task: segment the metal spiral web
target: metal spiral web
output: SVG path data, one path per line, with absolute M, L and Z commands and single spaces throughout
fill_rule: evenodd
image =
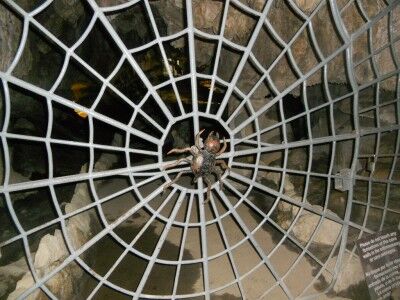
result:
M 398 164 L 399 132 L 399 55 L 395 46 L 399 39 L 392 30 L 393 16 L 399 1 L 382 2 L 380 9 L 372 16 L 366 13 L 363 1 L 322 1 L 307 15 L 292 0 L 284 3 L 299 20 L 300 25 L 289 39 L 281 37 L 269 16 L 277 3 L 268 0 L 260 9 L 253 8 L 238 0 L 224 1 L 219 33 L 204 32 L 194 27 L 193 1 L 182 2 L 183 27 L 174 33 L 162 34 L 153 14 L 150 1 L 131 1 L 113 6 L 99 6 L 95 0 L 86 0 L 92 14 L 80 37 L 69 45 L 40 22 L 39 16 L 53 5 L 53 1 L 43 1 L 30 10 L 18 5 L 19 1 L 4 0 L 3 5 L 22 20 L 23 28 L 19 47 L 10 66 L 0 73 L 3 95 L 4 120 L 1 135 L 4 160 L 4 179 L 1 189 L 3 200 L 16 230 L 0 243 L 3 250 L 14 243 L 21 243 L 33 284 L 20 295 L 21 299 L 37 292 L 53 299 L 64 297 L 52 290 L 51 280 L 71 266 L 84 270 L 85 279 L 91 282 L 90 289 L 81 292 L 81 297 L 96 298 L 104 290 L 124 298 L 143 299 L 210 299 L 219 295 L 230 294 L 238 298 L 256 299 L 303 298 L 329 291 L 346 262 L 343 258 L 355 255 L 354 244 L 348 241 L 350 235 L 355 239 L 390 225 L 398 225 L 400 209 L 393 196 L 399 189 Z M 176 168 L 164 170 L 166 156 L 162 149 L 171 130 L 185 120 L 190 122 L 193 136 L 200 131 L 203 119 L 218 123 L 227 132 L 228 150 L 222 155 L 232 170 L 223 174 L 225 188 L 221 190 L 217 184 L 213 184 L 211 201 L 204 205 L 205 189 L 203 182 L 186 185 L 179 181 L 163 193 L 163 185 L 188 166 L 183 164 Z M 29 36 L 33 31 L 48 41 L 64 57 L 61 70 L 49 87 L 33 83 L 15 74 Z M 12 89 L 21 89 L 41 98 L 47 104 L 45 132 L 40 137 L 9 132 L 8 128 L 13 109 Z M 12 161 L 9 146 L 14 141 L 30 142 L 42 145 L 46 152 L 48 169 L 46 178 L 14 183 L 10 176 Z M 79 49 L 97 25 L 102 26 L 121 58 L 107 75 L 100 74 L 90 62 L 78 55 Z M 26 229 L 13 199 L 16 193 L 33 191 L 46 188 L 55 217 Z M 113 19 L 139 4 L 147 16 L 152 34 L 146 42 L 133 48 L 126 44 L 113 23 Z M 84 105 L 57 92 L 72 63 L 99 83 L 98 93 L 90 105 Z M 69 254 L 45 272 L 37 271 L 32 241 L 42 238 L 44 232 L 54 232 L 55 227 L 60 229 Z M 87 114 L 88 141 L 52 137 L 55 105 Z M 341 194 L 344 204 L 341 216 L 329 210 L 333 198 L 335 177 L 341 179 L 334 167 L 338 146 L 350 140 L 351 157 L 349 164 L 351 188 Z M 68 151 L 73 148 L 82 149 L 88 153 L 87 168 L 80 173 L 55 177 L 55 151 Z M 254 20 L 254 26 L 244 46 L 225 36 L 224 31 L 231 8 Z M 69 212 L 63 211 L 57 190 L 61 185 L 87 184 L 91 201 Z M 327 21 L 337 35 L 339 46 L 327 55 L 314 34 L 313 22 L 324 9 L 332 18 Z M 94 212 L 100 226 L 82 244 L 72 240 L 67 225 L 76 217 L 89 211 Z M 152 48 L 158 49 L 167 76 L 159 82 L 152 81 L 137 60 L 137 54 Z M 186 40 L 188 71 L 177 74 L 169 65 L 166 44 L 179 39 Z M 308 34 L 310 44 L 315 54 L 316 64 L 304 72 L 292 52 L 293 46 L 302 34 Z M 338 56 L 343 57 L 341 67 L 348 81 L 349 90 L 342 95 L 331 95 L 328 79 L 330 66 Z M 136 99 L 120 90 L 113 80 L 124 66 L 131 68 L 134 80 L 144 87 L 145 93 Z M 279 50 L 277 57 L 266 67 L 258 59 L 254 47 L 261 32 L 266 32 Z M 316 253 L 313 243 L 324 223 L 339 224 L 340 230 L 335 240 L 322 255 Z M 196 65 L 196 40 L 215 43 L 214 62 L 209 72 L 203 72 Z M 130 118 L 124 121 L 100 111 L 103 96 L 110 90 L 123 106 L 130 110 Z M 96 122 L 103 122 L 123 135 L 123 143 L 117 146 L 96 143 Z M 335 127 L 334 107 L 347 98 L 353 130 L 342 132 Z M 106 239 L 120 250 L 111 263 L 100 270 L 91 264 L 91 254 L 112 251 L 99 245 Z M 357 173 L 357 161 L 372 157 L 378 165 L 381 160 L 389 161 L 390 168 L 383 177 L 372 172 L 363 174 Z M 307 93 L 309 80 L 320 73 L 326 102 L 311 106 Z M 96 154 L 102 151 L 114 153 L 123 158 L 124 166 L 96 171 Z M 290 117 L 284 114 L 284 96 L 299 90 L 304 103 L 304 111 Z M 318 216 L 307 241 L 299 241 L 293 231 L 303 214 Z M 232 77 L 223 79 L 219 74 L 226 47 L 239 55 Z M 311 115 L 320 111 L 327 111 L 328 133 L 324 136 L 312 136 Z M 272 75 L 284 58 L 290 67 L 294 80 L 285 86 L 277 86 Z M 308 132 L 305 139 L 291 141 L 288 134 L 289 123 L 305 117 Z M 144 214 L 148 217 L 129 239 L 121 237 L 118 230 L 122 224 Z M 118 177 L 130 183 L 103 196 L 99 191 L 97 181 Z M 387 43 L 379 48 L 374 47 L 371 33 L 375 25 L 382 21 L 387 23 Z M 353 43 L 363 35 L 369 36 L 367 53 L 361 61 L 352 60 Z M 118 207 L 120 198 L 128 194 L 135 199 L 129 207 L 122 206 L 118 217 L 111 220 L 107 218 L 106 207 Z M 380 84 L 392 78 L 396 81 L 392 101 L 381 103 Z M 275 216 L 282 202 L 295 212 L 287 227 L 283 228 Z M 313 155 L 322 144 L 329 148 L 324 170 L 315 170 Z M 394 67 L 390 72 L 382 73 L 375 59 L 385 51 L 390 51 Z M 372 78 L 367 82 L 359 83 L 354 71 L 365 62 L 371 62 Z M 240 83 L 242 73 L 250 64 L 259 76 L 245 91 Z M 348 10 L 356 8 L 362 22 L 358 28 L 349 28 L 343 20 Z M 290 154 L 299 149 L 305 149 L 304 169 L 292 169 Z M 310 200 L 318 180 L 323 182 L 323 199 L 321 209 L 315 207 Z M 252 96 L 260 87 L 267 87 L 271 96 L 260 106 L 253 105 Z M 297 197 L 287 192 L 287 182 L 295 176 L 304 180 Z M 387 106 L 394 111 L 396 121 L 392 124 L 379 124 L 380 112 Z M 210 91 L 204 106 L 199 104 L 198 88 L 201 80 L 208 81 Z M 368 89 L 376 90 L 369 106 L 359 107 L 359 94 Z M 394 135 L 393 151 L 386 153 L 380 147 L 380 141 L 388 134 Z M 168 86 L 175 96 L 175 110 L 164 100 L 160 91 Z M 362 144 L 365 137 L 373 137 L 377 141 L 371 153 L 362 153 Z M 366 128 L 360 122 L 361 115 L 368 113 L 376 117 L 376 125 Z M 278 121 L 268 125 L 260 119 L 274 109 Z M 180 90 L 182 83 L 189 88 L 189 105 L 185 104 Z M 216 87 L 225 91 L 217 107 L 213 104 Z M 196 283 L 189 290 L 183 287 L 193 273 L 198 275 Z M 280 131 L 281 140 L 270 142 L 266 136 L 275 130 Z M 377 185 L 383 187 L 380 204 L 373 201 Z M 370 225 L 371 211 L 380 213 L 379 223 Z M 276 174 L 277 186 L 268 185 L 268 174 Z M 274 165 L 265 163 L 265 157 L 274 156 L 280 161 Z M 126 273 L 131 282 L 118 282 L 118 273 Z M 139 242 L 151 235 L 152 243 L 147 247 Z M 357 209 L 363 212 L 357 220 L 351 217 Z M 137 120 L 150 125 L 146 128 L 136 126 Z M 319 289 L 314 287 L 323 279 L 326 285 Z M 168 286 L 162 291 L 156 288 L 161 284 Z M 94 55 L 103 49 L 92 49 Z

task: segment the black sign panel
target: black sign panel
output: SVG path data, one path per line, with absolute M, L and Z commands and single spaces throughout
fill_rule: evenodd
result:
M 357 241 L 357 246 L 363 268 L 371 299 L 390 299 L 391 291 L 400 286 L 400 231 L 391 229 L 393 230 L 387 230 L 370 235 Z

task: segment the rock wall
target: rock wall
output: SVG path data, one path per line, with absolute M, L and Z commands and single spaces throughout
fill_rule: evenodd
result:
M 62 234 L 60 230 L 55 230 L 54 234 L 47 234 L 41 240 L 33 259 L 34 266 L 39 278 L 44 276 L 55 268 L 69 256 L 69 252 L 67 248 Z M 68 299 L 72 299 L 76 297 L 75 292 L 79 292 L 78 286 L 79 280 L 83 274 L 83 270 L 75 264 L 70 264 L 59 272 L 48 281 L 46 285 L 56 296 Z M 87 241 L 92 235 L 92 233 L 99 231 L 94 222 L 97 218 L 91 210 L 80 214 L 66 221 L 66 229 L 69 238 L 74 248 L 77 249 Z M 91 197 L 86 184 L 77 184 L 75 190 L 73 197 L 70 203 L 66 204 L 65 209 L 66 213 L 71 212 L 81 207 L 91 203 Z M 8 296 L 7 300 L 17 299 L 23 292 L 31 287 L 35 283 L 30 272 L 26 272 L 21 279 L 17 282 L 15 290 Z M 39 291 L 30 295 L 29 299 L 41 299 Z M 86 173 L 87 167 L 86 165 L 82 167 L 82 172 Z
M 16 75 L 29 81 L 34 80 L 36 84 L 42 85 L 57 72 L 56 68 L 41 68 L 43 61 L 49 57 L 49 48 L 29 41 L 16 71 Z M 60 231 L 56 230 L 53 234 L 49 234 L 43 237 L 34 256 L 34 265 L 39 275 L 43 276 L 61 263 L 69 254 Z M 0 71 L 6 71 L 15 56 L 22 29 L 21 21 L 0 5 Z M 81 30 L 72 31 L 64 29 L 78 22 L 85 12 L 78 1 L 57 1 L 53 8 L 55 17 L 47 21 L 57 35 L 65 34 L 67 40 L 75 40 L 80 34 Z M 166 28 L 159 30 L 161 35 L 170 34 L 183 29 L 185 22 L 183 10 L 185 9 L 183 0 L 150 1 L 158 24 L 165 24 Z M 193 0 L 194 25 L 200 30 L 212 34 L 220 34 L 220 22 L 224 7 L 221 1 L 203 0 Z M 326 5 L 312 19 L 315 35 L 324 56 L 328 56 L 343 44 L 334 29 L 335 26 Z M 268 16 L 272 26 L 285 42 L 289 41 L 303 22 L 288 8 L 284 1 L 275 1 Z M 223 35 L 230 41 L 246 46 L 255 24 L 253 19 L 232 6 L 229 10 Z M 85 243 L 97 229 L 94 214 L 87 212 L 68 221 L 67 227 L 72 243 L 77 247 Z M 48 283 L 49 288 L 57 295 L 74 297 L 75 284 L 82 274 L 82 269 L 72 264 L 53 277 Z M 315 51 L 311 46 L 308 34 L 304 33 L 290 46 L 293 56 L 301 71 L 306 75 L 318 62 Z M 255 56 L 267 70 L 282 50 L 264 27 L 257 39 L 252 50 Z M 271 70 L 271 79 L 281 92 L 297 80 L 287 60 L 284 56 Z M 293 229 L 293 234 L 300 242 L 307 242 L 319 219 L 316 214 L 308 213 L 302 215 Z M 339 53 L 328 65 L 328 79 L 330 83 L 348 84 L 343 53 Z M 331 246 L 341 229 L 340 225 L 330 221 L 325 221 L 314 241 L 321 246 Z M 7 281 L 22 277 L 9 299 L 14 299 L 33 284 L 33 279 L 28 271 L 25 275 L 19 268 L 9 269 Z M 86 185 L 77 184 L 72 201 L 65 206 L 65 211 L 70 212 L 90 202 L 90 195 Z M 388 42 L 387 19 L 383 18 L 371 31 L 374 49 L 380 48 Z M 234 71 L 239 56 L 224 50 L 220 64 L 219 77 L 229 78 Z M 357 11 L 350 7 L 343 15 L 343 23 L 349 34 L 357 30 L 364 24 Z M 213 49 L 196 40 L 196 64 L 202 66 L 210 66 L 213 62 Z M 379 74 L 383 75 L 395 70 L 390 51 L 384 51 L 375 57 Z M 280 214 L 279 224 L 286 229 L 299 209 L 281 202 L 277 209 Z M 352 53 L 354 61 L 358 61 L 366 57 L 368 45 L 366 35 L 362 35 L 353 42 Z M 364 62 L 354 70 L 358 84 L 367 83 L 373 79 L 372 66 Z M 242 89 L 249 89 L 259 78 L 253 67 L 244 69 L 240 79 Z M 294 0 L 303 12 L 309 15 L 320 1 L 314 0 Z M 365 0 L 364 4 L 368 15 L 372 17 L 382 8 L 379 1 Z M 252 97 L 257 108 L 262 107 L 265 103 L 266 90 L 259 89 Z M 393 13 L 392 31 L 395 36 L 400 33 L 400 10 L 396 9 Z M 95 166 L 97 170 L 107 170 L 115 158 L 102 156 Z M 244 0 L 243 3 L 256 10 L 261 11 L 265 0 Z M 284 191 L 294 199 L 302 200 L 294 190 L 293 182 L 288 181 Z M 381 84 L 384 89 L 395 90 L 395 79 L 390 79 Z M 321 84 L 321 76 L 312 76 L 307 82 L 308 86 Z M 277 121 L 266 117 L 261 119 L 262 127 L 267 127 Z M 103 0 L 99 1 L 100 5 L 118 4 L 122 1 Z M 22 100 L 15 99 L 16 108 L 27 109 Z M 346 274 L 354 274 L 346 269 L 341 277 L 344 283 L 350 282 Z M 350 263 L 349 268 L 358 274 L 356 278 L 360 278 L 358 269 Z M 400 43 L 395 43 L 394 48 L 395 52 L 400 53 Z M 340 125 L 344 127 L 351 125 L 345 119 Z M 29 0 L 20 1 L 23 6 L 29 6 Z M 39 298 L 39 294 L 32 294 L 31 299 Z M 339 280 L 337 284 L 339 291 L 343 289 Z M 184 43 L 176 43 L 175 47 L 182 47 Z M 344 108 L 342 113 L 347 114 L 352 113 Z M 119 20 L 123 26 L 125 20 Z M 291 93 L 298 94 L 298 90 Z
M 40 240 L 38 248 L 33 259 L 34 266 L 39 278 L 44 276 L 62 263 L 70 254 L 66 246 L 62 232 L 58 229 L 52 234 L 47 234 Z M 55 294 L 58 298 L 67 299 L 80 299 L 80 287 L 86 283 L 81 280 L 84 270 L 75 263 L 70 263 L 61 271 L 56 273 L 46 284 L 50 291 Z M 94 210 L 89 210 L 70 218 L 66 222 L 66 231 L 69 239 L 74 249 L 78 249 L 83 245 L 102 228 Z M 13 300 L 18 298 L 22 293 L 33 285 L 34 281 L 30 271 L 23 274 L 20 272 L 12 272 L 15 268 L 15 264 L 3 267 L 3 273 L 0 269 L 0 274 L 16 274 L 15 276 L 8 278 L 8 286 L 16 283 L 11 280 L 21 278 L 17 283 L 14 291 L 8 296 L 7 300 Z M 65 213 L 67 214 L 91 203 L 92 199 L 87 183 L 78 183 L 75 188 L 74 194 L 70 202 L 65 205 Z M 102 154 L 94 166 L 95 170 L 100 171 L 109 170 L 118 159 L 114 154 Z M 121 145 L 122 136 L 115 135 L 112 145 Z M 38 291 L 30 295 L 29 299 L 41 300 L 41 296 Z M 83 165 L 80 173 L 87 173 L 87 165 Z
M 332 18 L 328 7 L 324 4 L 317 14 L 313 16 L 312 23 L 317 42 L 324 56 L 327 57 L 343 44 L 335 29 L 336 26 Z M 199 30 L 213 34 L 219 34 L 221 30 L 220 25 L 224 7 L 222 1 L 204 0 L 193 1 L 194 24 Z M 268 17 L 272 26 L 277 33 L 285 42 L 289 42 L 295 33 L 301 26 L 302 22 L 290 8 L 282 1 L 275 1 L 272 5 Z M 224 30 L 224 36 L 229 40 L 242 45 L 246 45 L 254 27 L 254 19 L 244 14 L 232 5 L 229 9 Z M 302 33 L 291 46 L 292 54 L 301 71 L 305 74 L 311 70 L 318 62 L 315 50 L 310 44 L 310 38 L 307 33 Z M 268 69 L 281 50 L 270 34 L 263 29 L 260 33 L 252 50 L 255 56 L 264 67 Z M 280 91 L 296 81 L 296 77 L 284 56 L 271 71 L 271 78 Z M 348 84 L 346 70 L 342 51 L 328 65 L 328 80 L 332 83 Z M 152 1 L 153 6 L 169 10 L 162 15 L 168 27 L 177 27 L 175 18 L 169 12 L 182 11 L 182 1 L 168 0 L 166 1 Z M 359 29 L 364 24 L 357 10 L 352 5 L 342 14 L 343 26 L 350 34 Z M 388 41 L 387 18 L 385 17 L 372 28 L 372 36 L 374 50 L 384 46 Z M 363 34 L 353 42 L 352 53 L 354 61 L 358 61 L 366 57 L 368 49 L 367 36 Z M 379 74 L 386 74 L 394 70 L 393 60 L 389 51 L 382 51 L 376 58 Z M 213 52 L 199 42 L 196 51 L 197 65 L 212 64 Z M 355 76 L 360 84 L 368 82 L 372 79 L 371 66 L 362 63 L 355 71 Z M 385 6 L 377 0 L 367 0 L 362 2 L 369 17 L 372 18 Z M 319 0 L 297 0 L 293 2 L 308 16 L 320 2 Z M 236 64 L 235 57 L 229 58 L 224 56 L 224 69 L 219 71 L 221 77 L 234 71 Z M 395 37 L 400 33 L 400 9 L 394 9 L 392 31 Z M 261 11 L 266 1 L 260 0 L 246 0 L 242 3 L 256 10 Z M 241 79 L 253 84 L 259 79 L 254 72 L 244 70 Z M 395 90 L 395 78 L 383 82 L 383 88 L 390 90 Z M 311 76 L 306 85 L 313 85 L 321 83 L 321 76 Z M 396 43 L 394 47 L 398 56 L 400 52 L 400 43 Z M 253 98 L 263 97 L 266 95 L 254 95 Z M 297 94 L 296 90 L 291 92 Z
M 19 39 L 21 34 L 22 28 L 21 21 L 17 19 L 15 15 L 8 10 L 1 7 L 0 14 L 0 71 L 6 71 L 12 62 L 15 56 L 19 43 Z
M 15 55 L 22 29 L 22 22 L 6 9 L 1 9 L 0 14 L 0 70 L 5 71 L 10 64 Z M 78 28 L 74 31 L 64 29 L 84 18 L 84 9 L 79 0 L 71 1 L 57 1 L 53 8 L 55 16 L 45 23 L 52 28 L 56 36 L 62 33 L 70 35 L 68 39 L 75 40 L 82 30 Z M 174 33 L 184 28 L 185 21 L 184 12 L 185 7 L 182 0 L 171 0 L 161 1 L 151 1 L 153 13 L 159 26 L 159 30 L 162 35 Z M 324 5 L 312 19 L 316 39 L 325 57 L 344 44 L 334 29 L 335 25 L 330 15 L 329 9 Z M 224 7 L 222 1 L 202 0 L 195 0 L 193 6 L 194 24 L 199 30 L 214 34 L 219 34 L 221 30 L 220 25 Z M 283 41 L 288 42 L 303 23 L 283 1 L 275 1 L 272 6 L 268 15 L 271 25 Z M 229 8 L 223 35 L 229 40 L 242 45 L 246 45 L 254 27 L 256 21 L 231 5 Z M 291 50 L 293 56 L 301 71 L 305 74 L 318 62 L 314 50 L 310 45 L 309 35 L 303 32 L 292 45 Z M 255 56 L 266 69 L 282 50 L 269 34 L 263 29 L 260 33 L 252 50 Z M 271 71 L 271 78 L 280 91 L 297 80 L 284 56 Z M 37 45 L 28 43 L 18 70 L 20 76 L 28 75 L 37 60 L 35 55 L 29 54 L 38 52 L 48 56 L 48 50 L 44 48 L 36 49 Z M 342 53 L 329 63 L 328 80 L 332 83 L 347 83 L 346 72 Z M 372 28 L 372 38 L 374 49 L 378 49 L 388 43 L 388 33 L 387 18 L 385 17 Z M 350 34 L 356 31 L 364 24 L 357 10 L 351 6 L 342 14 L 343 26 Z M 383 51 L 375 57 L 379 74 L 387 74 L 395 69 L 390 51 Z M 353 42 L 352 53 L 354 61 L 358 61 L 366 57 L 368 48 L 367 37 L 364 33 Z M 368 62 L 362 64 L 354 70 L 358 83 L 364 83 L 370 81 L 373 77 L 371 66 Z M 211 64 L 213 57 L 207 47 L 196 47 L 196 58 L 199 65 Z M 373 17 L 385 6 L 374 0 L 367 0 L 362 2 L 369 17 Z M 320 0 L 296 0 L 295 2 L 302 11 L 309 15 L 318 4 Z M 400 9 L 394 9 L 392 23 L 392 35 L 397 36 L 400 32 Z M 231 74 L 235 67 L 234 58 L 223 57 L 228 60 L 220 75 Z M 243 3 L 260 12 L 264 5 L 265 0 L 247 0 Z M 251 71 L 242 73 L 242 80 L 254 84 L 257 79 L 255 73 Z M 395 78 L 383 82 L 383 88 L 390 90 L 395 90 Z M 307 85 L 313 85 L 321 82 L 321 76 L 313 76 L 308 80 Z M 105 0 L 98 3 L 102 6 L 122 2 Z M 400 53 L 400 43 L 395 43 L 394 48 L 395 52 Z M 255 98 L 266 95 L 254 95 Z M 270 51 L 264 51 L 266 46 Z

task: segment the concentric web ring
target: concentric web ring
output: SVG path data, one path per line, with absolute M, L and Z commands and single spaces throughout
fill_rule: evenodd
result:
M 398 1 L 201 1 L 27 1 L 0 1 L 4 19 L 17 24 L 12 57 L 0 71 L 3 113 L 1 134 L 3 161 L 1 211 L 4 228 L 0 233 L 1 267 L 18 261 L 22 271 L 0 296 L 5 298 L 48 297 L 52 299 L 126 299 L 283 299 L 315 297 L 331 291 L 346 264 L 357 258 L 353 242 L 362 236 L 399 224 L 399 130 L 399 93 L 400 10 Z M 221 156 L 231 168 L 223 174 L 224 189 L 213 181 L 210 203 L 204 203 L 206 187 L 201 178 L 197 184 L 184 176 L 164 192 L 163 187 L 188 165 L 164 169 L 167 164 L 178 158 L 166 154 L 171 148 L 192 146 L 194 137 L 203 128 L 217 131 L 228 140 L 228 150 Z

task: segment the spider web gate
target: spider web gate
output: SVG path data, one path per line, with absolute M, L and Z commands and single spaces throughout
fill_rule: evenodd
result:
M 354 241 L 365 235 L 399 223 L 399 123 L 399 92 L 400 10 L 398 1 L 261 1 L 165 1 L 165 14 L 174 12 L 172 23 L 154 1 L 21 1 L 3 0 L 0 4 L 15 22 L 18 42 L 11 57 L 0 70 L 3 115 L 1 136 L 3 160 L 1 211 L 1 267 L 18 260 L 21 271 L 2 297 L 18 297 L 144 299 L 210 299 L 306 298 L 331 292 L 342 271 L 356 259 Z M 223 175 L 225 190 L 213 184 L 211 201 L 204 206 L 205 187 L 201 179 L 195 185 L 186 176 L 163 193 L 163 186 L 188 165 L 165 170 L 164 165 L 179 157 L 167 157 L 166 152 L 172 148 L 193 145 L 193 137 L 203 128 L 216 130 L 228 140 L 228 150 L 221 156 L 232 169 Z M 53 20 L 61 12 L 73 23 L 58 30 Z M 139 23 L 144 29 L 133 38 L 122 29 L 136 28 Z M 201 10 L 207 8 L 216 14 L 211 22 Z M 33 125 L 21 126 L 21 114 Z M 29 56 L 32 62 L 30 71 L 25 70 Z M 26 107 L 33 107 L 25 117 Z M 50 71 L 43 73 L 44 64 Z

